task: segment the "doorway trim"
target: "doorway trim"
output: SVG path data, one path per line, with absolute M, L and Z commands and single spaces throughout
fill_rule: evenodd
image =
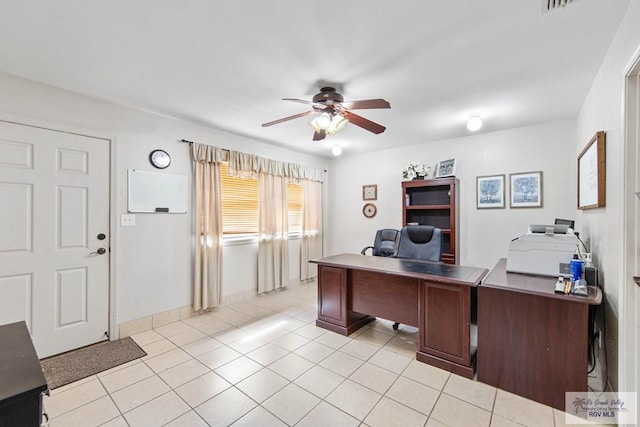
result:
M 100 139 L 108 141 L 109 147 L 109 214 L 110 240 L 109 275 L 108 282 L 109 286 L 108 323 L 109 340 L 114 340 L 119 338 L 116 314 L 117 310 L 117 288 L 116 284 L 117 270 L 118 225 L 116 212 L 117 178 L 116 157 L 117 151 L 117 138 L 112 134 L 47 120 L 8 113 L 0 111 L 0 120 L 7 122 L 39 128 Z
M 636 308 L 640 303 L 640 293 L 631 278 L 639 273 L 636 270 L 636 246 L 636 239 L 640 238 L 640 230 L 637 225 L 637 216 L 640 212 L 640 201 L 634 192 L 640 191 L 640 181 L 637 176 L 640 165 L 640 46 L 638 46 L 623 71 L 624 82 L 623 87 L 623 127 L 624 149 L 623 202 L 623 248 L 621 284 L 621 310 L 619 336 L 620 350 L 619 391 L 637 391 L 640 384 L 640 368 L 638 364 L 640 339 L 638 329 L 639 321 Z

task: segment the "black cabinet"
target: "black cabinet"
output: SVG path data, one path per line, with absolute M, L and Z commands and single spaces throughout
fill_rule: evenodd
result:
M 42 393 L 49 389 L 25 322 L 19 322 L 0 326 L 0 427 L 21 427 L 40 426 L 42 422 Z
M 459 180 L 454 177 L 446 178 L 409 181 L 402 182 L 403 226 L 412 224 L 429 225 L 442 229 L 443 235 L 443 248 L 442 261 L 451 264 L 459 263 L 458 210 L 458 194 Z

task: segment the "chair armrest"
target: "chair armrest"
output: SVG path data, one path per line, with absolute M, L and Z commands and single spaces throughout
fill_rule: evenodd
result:
M 374 247 L 372 246 L 366 246 L 366 247 L 362 249 L 361 253 L 362 255 L 366 255 L 366 251 L 369 249 L 372 249 L 372 252 Z

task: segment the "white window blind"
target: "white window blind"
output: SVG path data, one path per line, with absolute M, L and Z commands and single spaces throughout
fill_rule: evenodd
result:
M 257 179 L 232 176 L 227 174 L 227 164 L 221 164 L 221 191 L 223 235 L 235 235 L 258 234 L 259 208 L 259 187 Z M 288 183 L 288 211 L 289 233 L 300 233 L 302 228 L 302 184 Z

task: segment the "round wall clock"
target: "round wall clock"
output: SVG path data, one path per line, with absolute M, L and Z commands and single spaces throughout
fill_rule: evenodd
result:
M 372 203 L 366 203 L 363 207 L 363 215 L 368 218 L 371 218 L 375 216 L 377 212 L 377 210 L 376 206 Z
M 156 149 L 150 152 L 149 159 L 151 164 L 155 167 L 159 169 L 165 169 L 170 165 L 171 161 L 170 155 L 165 151 L 160 149 Z

